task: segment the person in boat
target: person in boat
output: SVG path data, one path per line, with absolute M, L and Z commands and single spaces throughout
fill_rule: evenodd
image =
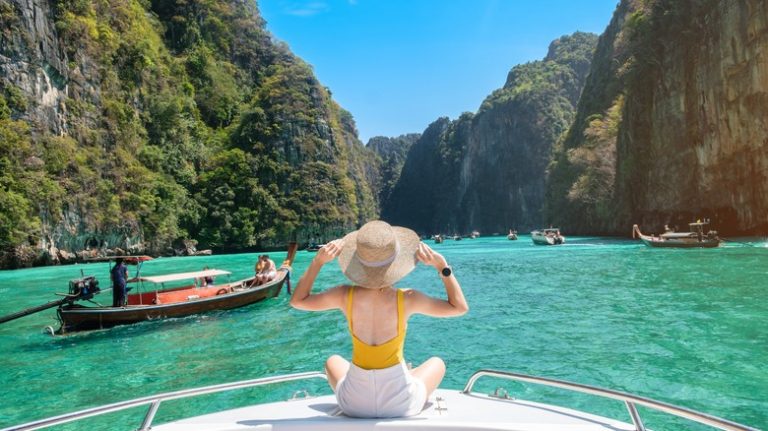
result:
M 266 283 L 272 280 L 276 277 L 277 273 L 277 269 L 274 261 L 270 259 L 268 255 L 260 255 L 260 260 L 262 261 L 262 265 L 260 270 L 256 276 L 256 284 L 258 285 Z
M 199 283 L 201 287 L 203 287 L 210 286 L 214 284 L 214 277 L 209 275 L 202 277 L 199 279 Z M 209 266 L 205 266 L 202 271 L 206 271 L 209 270 Z
M 113 287 L 112 294 L 113 292 L 113 307 L 124 307 L 127 303 L 127 292 L 128 270 L 122 258 L 115 258 L 115 264 L 111 270 L 111 276 Z
M 434 356 L 413 370 L 407 366 L 403 354 L 408 318 L 415 313 L 435 317 L 461 316 L 468 311 L 468 306 L 459 284 L 445 258 L 420 241 L 418 235 L 410 229 L 392 226 L 382 221 L 372 221 L 342 238 L 331 242 L 320 250 L 298 283 L 290 302 L 294 308 L 310 311 L 339 310 L 345 314 L 352 341 L 352 363 L 338 355 L 333 355 L 326 361 L 325 368 L 329 383 L 344 414 L 355 417 L 399 417 L 417 415 L 423 408 L 430 394 L 437 388 L 445 373 L 445 363 L 439 358 Z M 447 299 L 434 298 L 413 289 L 402 290 L 392 287 L 396 282 L 413 270 L 418 261 L 435 268 L 446 290 Z M 312 293 L 312 287 L 321 267 L 335 259 L 351 283 L 333 287 L 320 293 Z
M 255 264 L 254 270 L 254 274 L 253 285 L 257 285 L 259 284 L 260 274 L 261 273 L 263 269 L 265 264 L 263 260 L 263 255 L 260 255 L 257 260 Z

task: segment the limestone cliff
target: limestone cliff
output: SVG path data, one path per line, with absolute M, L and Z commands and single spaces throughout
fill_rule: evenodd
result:
M 384 202 L 388 201 L 394 187 L 399 179 L 408 152 L 411 146 L 419 139 L 421 135 L 417 133 L 413 133 L 391 138 L 379 136 L 371 138 L 365 146 L 378 155 L 377 173 L 379 194 L 378 196 L 379 202 Z
M 453 123 L 443 118 L 432 124 L 411 149 L 400 179 L 391 196 L 383 207 L 383 217 L 397 224 L 411 226 L 424 233 L 468 233 L 475 229 L 487 234 L 505 232 L 511 228 L 527 229 L 543 224 L 541 213 L 545 191 L 546 169 L 550 161 L 552 147 L 573 120 L 576 104 L 587 73 L 597 37 L 591 34 L 577 33 L 553 41 L 546 57 L 542 60 L 513 67 L 504 86 L 487 97 L 476 114 L 465 114 Z
M 173 1 L 115 0 L 100 1 L 0 0 L 0 268 L 67 261 L 95 253 L 134 252 L 169 254 L 184 252 L 196 241 L 200 247 L 230 250 L 280 246 L 292 238 L 303 242 L 320 231 L 333 236 L 378 215 L 376 155 L 359 141 L 353 118 L 332 100 L 330 93 L 315 77 L 310 66 L 292 54 L 285 44 L 272 39 L 254 1 L 239 0 L 217 1 L 205 0 Z
M 471 125 L 472 114 L 466 113 L 456 120 L 452 121 L 447 118 L 441 118 L 430 124 L 409 150 L 399 180 L 395 185 L 389 198 L 382 206 L 382 218 L 393 224 L 410 227 L 420 233 L 440 232 L 452 232 L 458 224 L 459 204 L 459 169 L 466 152 L 466 146 Z
M 585 87 L 576 120 L 555 160 L 549 192 L 553 202 L 548 214 L 570 232 L 628 234 L 634 222 L 646 227 L 647 231 L 658 231 L 665 224 L 681 226 L 697 218 L 710 218 L 715 229 L 727 234 L 768 232 L 768 129 L 764 120 L 768 115 L 768 5 L 762 0 L 685 0 L 673 2 L 624 0 L 620 4 L 606 33 L 601 37 L 590 76 Z

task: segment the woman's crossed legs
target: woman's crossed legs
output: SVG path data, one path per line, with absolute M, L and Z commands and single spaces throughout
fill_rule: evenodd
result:
M 438 357 L 432 357 L 416 368 L 410 370 L 411 374 L 414 378 L 418 379 L 425 385 L 427 398 L 438 387 L 444 376 L 446 369 L 444 361 Z M 334 392 L 338 383 L 347 373 L 350 367 L 350 363 L 345 359 L 338 355 L 333 355 L 325 362 L 325 369 L 329 384 Z

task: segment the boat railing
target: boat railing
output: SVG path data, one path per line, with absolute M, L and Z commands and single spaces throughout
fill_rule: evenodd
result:
M 327 379 L 326 374 L 319 372 L 305 372 L 293 374 L 275 376 L 182 390 L 134 399 L 82 410 L 6 428 L 0 431 L 28 431 L 40 429 L 149 404 L 147 412 L 138 431 L 149 431 L 162 401 L 194 397 L 202 395 L 280 383 L 318 378 Z M 490 370 L 478 370 L 470 377 L 462 393 L 470 395 L 475 383 L 479 378 L 488 376 L 560 388 L 622 401 L 625 403 L 635 427 L 635 431 L 646 431 L 635 405 L 639 405 L 726 431 L 758 431 L 757 429 L 703 413 L 627 393 L 560 380 L 502 371 Z
M 23 431 L 36 430 L 105 414 L 124 410 L 144 405 L 150 405 L 138 431 L 149 431 L 160 405 L 163 401 L 193 397 L 220 392 L 279 383 L 317 378 L 328 379 L 324 373 L 316 372 L 305 372 L 293 374 L 268 377 L 176 391 L 129 400 L 78 411 L 2 429 L 1 431 Z
M 729 431 L 758 431 L 757 429 L 714 416 L 655 400 L 623 392 L 560 380 L 509 372 L 493 370 L 478 370 L 470 377 L 462 393 L 470 394 L 475 383 L 479 378 L 488 376 L 559 388 L 621 401 L 625 403 L 636 431 L 646 431 L 636 406 L 638 405 L 719 429 Z

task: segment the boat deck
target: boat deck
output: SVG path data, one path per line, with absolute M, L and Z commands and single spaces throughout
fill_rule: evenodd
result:
M 351 418 L 342 414 L 333 395 L 282 402 L 256 405 L 195 417 L 152 427 L 152 431 L 178 431 L 194 429 L 207 431 L 262 430 L 420 430 L 438 429 L 461 430 L 529 430 L 533 431 L 556 430 L 591 431 L 596 430 L 627 431 L 635 429 L 632 425 L 603 417 L 560 407 L 520 400 L 499 399 L 477 394 L 464 394 L 457 390 L 438 389 L 430 398 L 425 409 L 417 416 L 407 418 L 387 419 L 365 419 Z

